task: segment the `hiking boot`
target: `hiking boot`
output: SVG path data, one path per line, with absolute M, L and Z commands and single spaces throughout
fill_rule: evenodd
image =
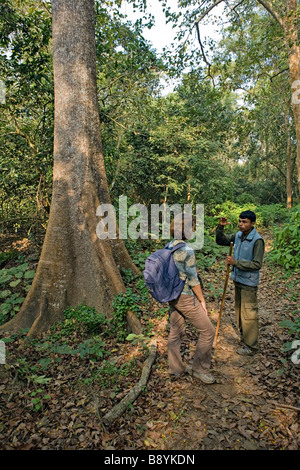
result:
M 237 354 L 246 356 L 248 356 L 246 355 L 251 356 L 257 353 L 257 351 L 249 349 L 248 347 L 244 346 L 245 347 L 238 348 L 236 351 Z
M 208 372 L 204 373 L 200 373 L 193 370 L 192 369 L 191 367 L 188 367 L 187 370 L 189 374 L 196 378 L 201 380 L 203 383 L 208 384 L 212 384 L 216 382 L 216 380 L 211 373 Z
M 169 372 L 169 375 L 171 379 L 176 379 L 182 377 L 188 373 L 187 369 L 183 370 L 182 372 L 176 373 Z
M 194 371 L 193 372 L 193 377 L 195 377 L 201 380 L 203 383 L 208 384 L 212 384 L 216 382 L 216 379 L 211 375 L 213 374 L 207 373 L 201 373 Z

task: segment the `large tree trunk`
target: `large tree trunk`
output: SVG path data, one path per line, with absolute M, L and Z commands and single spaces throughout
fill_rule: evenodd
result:
M 77 305 L 84 302 L 109 315 L 111 311 L 111 303 L 115 295 L 125 290 L 119 268 L 124 267 L 136 270 L 126 250 L 122 240 L 99 240 L 96 234 L 97 219 L 96 210 L 100 203 L 109 203 L 110 199 L 101 144 L 99 114 L 97 98 L 94 28 L 94 0 L 52 0 L 53 28 L 53 55 L 55 111 L 53 189 L 50 215 L 44 243 L 36 274 L 31 288 L 19 312 L 14 319 L 2 327 L 2 331 L 14 332 L 24 328 L 30 328 L 29 336 L 33 336 L 45 330 L 52 324 L 62 318 L 63 310 L 70 305 Z
M 290 130 L 289 117 L 288 109 L 285 118 L 286 125 L 287 141 L 287 146 L 286 150 L 287 154 L 287 159 L 286 180 L 286 194 L 287 192 L 286 201 L 286 205 L 288 209 L 292 208 L 293 191 L 292 178 L 292 154 L 291 156 L 292 149 L 291 134 Z
M 285 35 L 286 43 L 288 51 L 289 63 L 290 80 L 292 92 L 292 106 L 295 124 L 297 144 L 297 158 L 298 180 L 298 187 L 300 192 L 300 49 L 298 35 L 298 23 L 297 4 L 297 0 L 287 0 L 287 14 L 284 19 L 283 24 Z

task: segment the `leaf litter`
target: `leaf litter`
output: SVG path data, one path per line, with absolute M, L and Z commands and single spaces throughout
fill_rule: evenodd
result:
M 266 263 L 262 270 L 259 290 L 260 350 L 257 355 L 249 357 L 239 356 L 236 352 L 239 342 L 234 319 L 234 295 L 233 284 L 229 283 L 217 344 L 213 355 L 212 368 L 217 381 L 212 385 L 205 385 L 190 376 L 185 376 L 174 380 L 169 377 L 167 355 L 168 317 L 158 318 L 153 316 L 153 310 L 160 308 L 152 302 L 151 307 L 142 320 L 145 326 L 150 322 L 158 344 L 157 357 L 145 390 L 119 419 L 107 428 L 101 418 L 127 394 L 130 388 L 138 381 L 146 355 L 144 351 L 127 343 L 117 343 L 113 340 L 105 346 L 110 349 L 109 362 L 119 368 L 130 358 L 134 357 L 134 367 L 129 367 L 126 375 L 118 376 L 118 383 L 98 383 L 93 380 L 93 371 L 100 365 L 74 356 L 64 356 L 60 362 L 53 361 L 42 373 L 51 380 L 33 386 L 19 374 L 16 362 L 20 360 L 17 350 L 18 342 L 8 343 L 9 357 L 8 364 L 0 366 L 0 449 L 19 450 L 77 450 L 81 449 L 120 450 L 298 450 L 300 441 L 299 412 L 299 367 L 291 362 L 288 354 L 283 351 L 283 344 L 291 339 L 279 324 L 283 317 L 292 319 L 296 308 L 295 292 L 291 292 L 288 281 L 281 273 L 270 272 Z M 187 363 L 191 359 L 198 334 L 189 324 L 182 345 L 182 353 Z M 217 265 L 203 274 L 203 281 L 217 286 L 222 283 L 222 272 Z M 220 300 L 205 292 L 212 322 L 216 325 Z M 22 354 L 38 362 L 38 353 L 33 351 L 31 346 L 22 344 Z M 34 409 L 33 399 L 40 400 L 41 408 Z

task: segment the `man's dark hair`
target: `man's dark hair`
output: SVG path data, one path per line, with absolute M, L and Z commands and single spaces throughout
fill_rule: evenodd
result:
M 242 218 L 246 218 L 250 220 L 252 221 L 250 222 L 255 222 L 256 220 L 256 216 L 254 212 L 249 210 L 246 210 L 241 213 L 239 217 Z

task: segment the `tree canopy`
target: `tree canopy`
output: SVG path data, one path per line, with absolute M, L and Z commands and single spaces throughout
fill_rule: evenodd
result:
M 162 2 L 168 21 L 181 22 L 178 53 L 168 51 L 165 57 L 157 57 L 156 52 L 142 36 L 143 24 L 151 25 L 152 19 L 141 14 L 141 20 L 134 24 L 120 13 L 119 3 L 109 4 L 96 2 L 96 41 L 98 93 L 104 155 L 107 174 L 113 198 L 126 191 L 132 200 L 138 199 L 146 203 L 159 202 L 167 196 L 172 200 L 179 196 L 182 200 L 190 193 L 206 204 L 215 199 L 234 198 L 241 192 L 251 193 L 257 203 L 285 202 L 298 197 L 296 151 L 296 135 L 292 109 L 286 49 L 280 24 L 261 5 L 248 1 L 232 7 L 228 14 L 230 22 L 224 23 L 221 42 L 210 51 L 210 43 L 200 45 L 195 34 L 194 24 L 203 13 L 197 2 L 180 2 L 184 10 L 174 13 L 171 6 Z M 12 0 L 1 4 L 1 76 L 6 86 L 6 101 L 1 106 L 1 196 L 2 218 L 6 224 L 29 226 L 36 223 L 36 215 L 43 221 L 47 220 L 51 199 L 53 139 L 53 86 L 50 2 L 18 2 Z M 182 81 L 170 96 L 161 95 L 161 78 L 168 73 L 172 75 L 175 71 Z M 205 188 L 208 181 L 210 188 L 210 196 Z M 149 192 L 145 193 L 145 179 Z M 144 6 L 136 4 L 142 11 Z

